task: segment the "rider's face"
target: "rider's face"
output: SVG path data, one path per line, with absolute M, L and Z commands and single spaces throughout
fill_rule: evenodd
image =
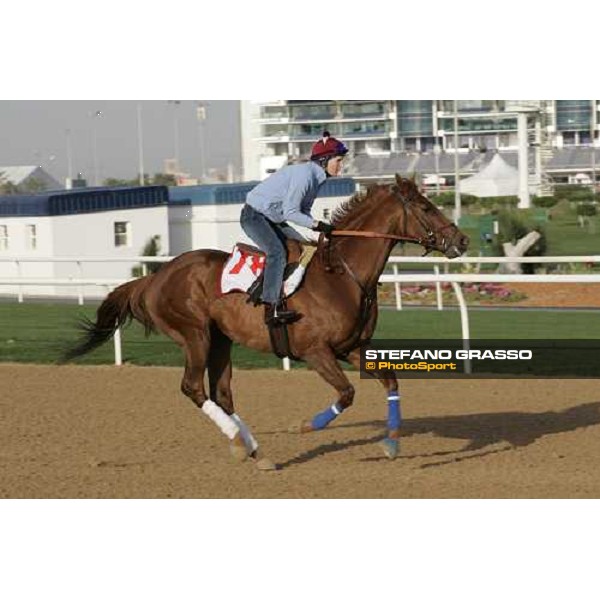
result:
M 342 169 L 343 156 L 337 156 L 332 158 L 327 162 L 326 169 L 327 172 L 330 176 L 335 177 L 341 173 Z

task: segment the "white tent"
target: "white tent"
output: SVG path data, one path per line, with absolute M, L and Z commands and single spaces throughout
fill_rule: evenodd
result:
M 511 166 L 497 153 L 486 167 L 474 175 L 465 179 L 460 181 L 460 191 L 468 194 L 472 194 L 481 197 L 518 195 L 519 187 L 519 178 L 517 169 Z

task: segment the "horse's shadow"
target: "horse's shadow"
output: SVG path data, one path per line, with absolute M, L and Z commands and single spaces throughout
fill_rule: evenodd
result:
M 464 440 L 466 445 L 458 451 L 442 451 L 428 454 L 404 455 L 404 458 L 423 458 L 453 455 L 449 459 L 423 464 L 421 468 L 426 468 L 478 457 L 529 445 L 546 435 L 573 431 L 600 423 L 600 402 L 592 402 L 568 408 L 562 411 L 550 411 L 539 413 L 510 412 L 415 418 L 404 420 L 401 432 L 402 439 L 419 434 L 432 434 L 444 438 Z M 280 465 L 281 468 L 307 462 L 318 456 L 355 447 L 371 444 L 383 439 L 383 432 L 376 435 L 349 441 L 324 444 L 297 456 Z M 369 427 L 374 428 L 381 432 L 385 431 L 386 421 L 376 420 L 339 425 L 330 429 L 360 428 Z M 388 460 L 382 457 L 362 459 L 366 461 Z M 497 444 L 504 444 L 498 449 Z

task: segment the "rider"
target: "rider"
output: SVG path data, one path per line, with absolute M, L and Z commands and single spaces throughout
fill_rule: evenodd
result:
M 342 161 L 348 150 L 344 144 L 325 131 L 322 138 L 313 145 L 310 161 L 306 163 L 284 167 L 259 184 L 249 192 L 241 214 L 241 227 L 266 255 L 262 299 L 265 306 L 265 323 L 269 324 L 293 322 L 301 317 L 294 310 L 282 310 L 280 297 L 287 258 L 286 236 L 282 228 L 287 220 L 304 227 L 330 235 L 334 228 L 329 224 L 312 218 L 311 209 L 320 187 L 328 177 L 335 177 L 341 173 Z

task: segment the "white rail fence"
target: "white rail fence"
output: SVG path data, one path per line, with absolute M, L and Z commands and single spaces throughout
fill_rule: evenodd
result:
M 402 310 L 401 287 L 402 283 L 436 283 L 437 310 L 443 310 L 441 283 L 450 283 L 457 299 L 461 318 L 461 330 L 465 348 L 469 347 L 470 334 L 468 308 L 460 284 L 465 283 L 600 283 L 600 274 L 535 274 L 529 275 L 474 273 L 449 273 L 449 265 L 464 264 L 542 263 L 593 264 L 600 264 L 600 256 L 586 256 L 536 257 L 462 257 L 450 260 L 443 257 L 391 257 L 387 264 L 392 266 L 393 274 L 383 273 L 379 279 L 379 283 L 393 283 L 395 287 L 396 309 Z M 79 274 L 82 272 L 82 264 L 94 262 L 98 263 L 125 262 L 142 264 L 142 272 L 146 273 L 146 263 L 169 262 L 174 257 L 150 257 L 144 256 L 123 258 L 105 257 L 86 258 L 82 257 L 1 257 L 0 263 L 13 263 L 17 265 L 18 277 L 0 277 L 0 288 L 5 285 L 18 286 L 17 298 L 20 303 L 24 301 L 23 287 L 28 285 L 61 287 L 62 286 L 78 287 L 78 304 L 84 305 L 84 288 L 91 286 L 104 288 L 106 293 L 130 279 L 52 278 L 22 277 L 20 265 L 27 262 L 45 262 L 52 263 L 69 262 L 78 265 Z M 433 265 L 433 273 L 401 273 L 398 268 L 399 264 Z M 122 364 L 121 331 L 117 331 L 114 338 L 116 366 Z M 284 370 L 290 370 L 289 359 L 283 359 Z M 470 365 L 465 363 L 466 372 L 470 372 Z M 440 273 L 440 265 L 444 266 L 444 273 Z

